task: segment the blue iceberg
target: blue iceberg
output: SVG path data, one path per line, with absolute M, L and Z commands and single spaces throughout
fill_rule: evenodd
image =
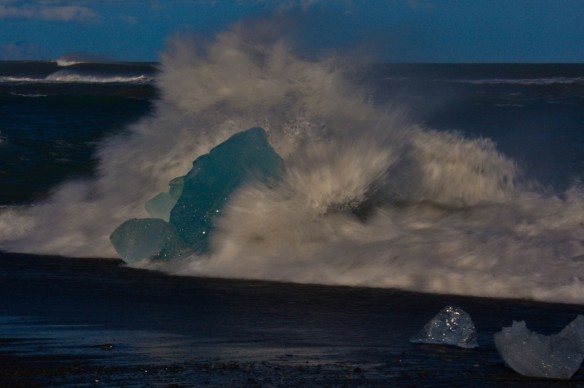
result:
M 201 255 L 210 253 L 210 238 L 215 228 L 214 223 L 235 191 L 244 185 L 254 182 L 260 182 L 267 184 L 278 181 L 284 169 L 284 162 L 268 143 L 265 131 L 256 127 L 236 134 L 193 162 L 193 167 L 186 176 L 173 179 L 170 183 L 169 193 L 161 193 L 148 201 L 144 206 L 152 218 L 128 220 L 117 228 L 109 238 L 123 261 L 130 262 L 144 259 L 169 260 L 194 253 Z
M 255 181 L 266 183 L 278 180 L 284 168 L 284 162 L 268 143 L 266 134 L 264 130 L 256 127 L 234 135 L 226 141 L 213 148 L 209 153 L 198 158 L 193 163 L 193 167 L 184 178 L 182 193 L 170 214 L 170 222 L 176 229 L 178 233 L 196 254 L 204 254 L 210 252 L 209 239 L 214 229 L 214 221 L 220 214 L 233 193 L 243 185 Z
M 170 212 L 175 205 L 182 192 L 184 177 L 178 177 L 170 181 L 169 186 L 169 192 L 160 193 L 145 203 L 145 208 L 151 217 L 162 219 L 168 221 L 170 217 Z
M 162 260 L 167 260 L 182 257 L 191 253 L 189 248 L 182 240 L 172 225 L 163 220 L 154 218 L 148 218 L 146 219 L 130 219 L 119 226 L 110 236 L 110 240 L 121 258 L 128 263 L 145 259 Z

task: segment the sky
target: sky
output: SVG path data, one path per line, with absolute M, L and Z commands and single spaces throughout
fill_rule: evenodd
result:
M 181 32 L 190 32 L 207 40 L 240 20 L 289 17 L 295 21 L 290 26 L 298 36 L 297 42 L 307 51 L 362 52 L 384 62 L 459 63 L 584 63 L 584 0 L 280 0 L 0 0 L 0 60 L 53 60 L 70 54 L 117 61 L 157 61 L 169 36 Z

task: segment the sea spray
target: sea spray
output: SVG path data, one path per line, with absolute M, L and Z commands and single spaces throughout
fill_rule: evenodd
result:
M 183 275 L 231 277 L 398 288 L 420 291 L 584 303 L 584 288 L 579 280 L 584 277 L 584 194 L 578 186 L 558 195 L 547 193 L 528 182 L 514 161 L 501 154 L 490 139 L 469 139 L 455 132 L 441 132 L 416 125 L 416 111 L 404 115 L 403 110 L 374 104 L 363 89 L 353 84 L 345 75 L 346 69 L 332 58 L 309 60 L 297 57 L 282 40 L 260 41 L 240 24 L 203 47 L 184 37 L 172 38 L 162 60 L 156 82 L 160 95 L 152 114 L 129 126 L 124 133 L 104 141 L 98 151 L 99 167 L 94 179 L 64 183 L 46 200 L 20 212 L 3 212 L 0 217 L 2 249 L 73 256 L 116 257 L 108 237 L 126 219 L 147 217 L 143 204 L 168 187 L 168 181 L 189 171 L 192 161 L 238 132 L 258 125 L 266 130 L 270 145 L 283 157 L 287 170 L 278 185 L 250 184 L 235 192 L 215 224 L 211 255 L 167 263 L 142 262 L 138 265 Z
M 255 43 L 243 27 L 237 26 L 218 37 L 204 52 L 188 38 L 178 37 L 170 40 L 168 50 L 163 54 L 157 84 L 162 98 L 156 103 L 153 114 L 130 126 L 125 133 L 104 141 L 97 154 L 100 161 L 96 178 L 90 181 L 65 183 L 47 200 L 30 209 L 28 213 L 37 222 L 34 231 L 24 239 L 10 242 L 11 250 L 78 256 L 116 257 L 108 238 L 115 227 L 128 219 L 145 217 L 144 203 L 165 188 L 172 177 L 185 175 L 189 171 L 192 161 L 235 133 L 256 126 L 266 129 L 270 143 L 279 155 L 287 157 L 304 144 L 333 136 L 333 130 L 340 132 L 360 128 L 358 124 L 375 118 L 375 109 L 364 103 L 366 95 L 355 88 L 343 77 L 343 70 L 332 60 L 317 62 L 298 59 L 281 41 L 264 46 Z

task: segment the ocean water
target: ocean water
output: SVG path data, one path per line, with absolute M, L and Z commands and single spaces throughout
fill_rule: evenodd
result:
M 67 66 L 54 62 L 0 62 L 0 250 L 73 257 L 117 257 L 108 237 L 126 219 L 147 217 L 143 203 L 166 188 L 172 178 L 186 174 L 194 160 L 235 133 L 257 125 L 267 130 L 271 146 L 285 159 L 287 172 L 277 188 L 251 184 L 236 192 L 218 221 L 211 255 L 166 263 L 142 261 L 134 266 L 182 275 L 389 288 L 429 293 L 525 299 L 584 304 L 584 142 L 584 65 L 551 65 L 509 64 L 461 65 L 356 64 L 337 58 L 306 59 L 282 43 L 254 42 L 235 29 L 223 33 L 204 48 L 183 37 L 172 39 L 158 64 L 74 64 Z
M 0 67 L 0 109 L 1 115 L 0 134 L 1 138 L 0 169 L 1 184 L 0 201 L 1 205 L 16 205 L 29 204 L 47 197 L 48 193 L 57 185 L 68 179 L 91 176 L 96 166 L 95 152 L 99 142 L 106 137 L 123 131 L 124 127 L 149 112 L 154 91 L 151 85 L 155 69 L 153 64 L 88 64 L 82 63 L 70 66 L 60 66 L 55 62 L 1 62 Z

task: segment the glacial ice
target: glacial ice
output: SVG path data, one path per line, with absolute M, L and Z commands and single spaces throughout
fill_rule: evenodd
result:
M 470 316 L 463 310 L 459 308 L 451 306 L 447 306 L 441 310 L 438 314 L 427 323 L 419 333 L 410 339 L 410 342 L 415 343 L 435 344 L 456 346 L 464 348 L 474 348 L 478 347 L 476 328 Z
M 501 332 L 495 334 L 494 339 L 496 348 L 507 366 L 524 376 L 555 379 L 569 379 L 576 373 L 584 359 L 584 316 L 580 315 L 559 333 L 554 335 L 544 335 L 536 333 L 527 329 L 525 321 L 518 322 L 514 321 L 511 327 L 504 327 Z
M 255 181 L 266 183 L 279 179 L 284 167 L 284 162 L 268 143 L 265 131 L 260 128 L 252 128 L 236 134 L 193 162 L 193 167 L 186 176 L 173 179 L 169 184 L 169 191 L 159 194 L 151 199 L 145 204 L 145 208 L 152 218 L 128 220 L 117 228 L 110 237 L 113 246 L 124 261 L 131 262 L 144 259 L 169 260 L 194 253 L 201 254 L 209 253 L 210 247 L 209 239 L 214 229 L 214 223 L 233 193 L 243 185 Z
M 164 220 L 153 218 L 145 219 L 130 219 L 119 226 L 110 236 L 110 240 L 121 258 L 128 263 L 138 261 L 143 259 L 166 260 L 181 257 L 190 253 L 189 249 L 185 244 L 177 233 L 174 227 Z
M 169 220 L 170 213 L 176 202 L 167 192 L 162 192 L 157 195 L 146 202 L 144 206 L 149 215 L 154 218 L 161 219 L 167 221 Z
M 171 210 L 175 205 L 182 192 L 184 177 L 178 177 L 170 181 L 169 186 L 169 192 L 160 193 L 146 202 L 145 207 L 146 210 L 151 217 L 166 220 L 164 221 L 169 221 Z
M 284 167 L 283 161 L 269 144 L 264 130 L 256 127 L 236 134 L 193 162 L 193 167 L 185 177 L 182 193 L 170 214 L 170 222 L 176 229 L 178 233 L 191 249 L 198 254 L 208 253 L 210 249 L 209 238 L 214 229 L 214 221 L 221 212 L 232 194 L 243 185 L 254 181 L 267 182 L 278 179 Z

